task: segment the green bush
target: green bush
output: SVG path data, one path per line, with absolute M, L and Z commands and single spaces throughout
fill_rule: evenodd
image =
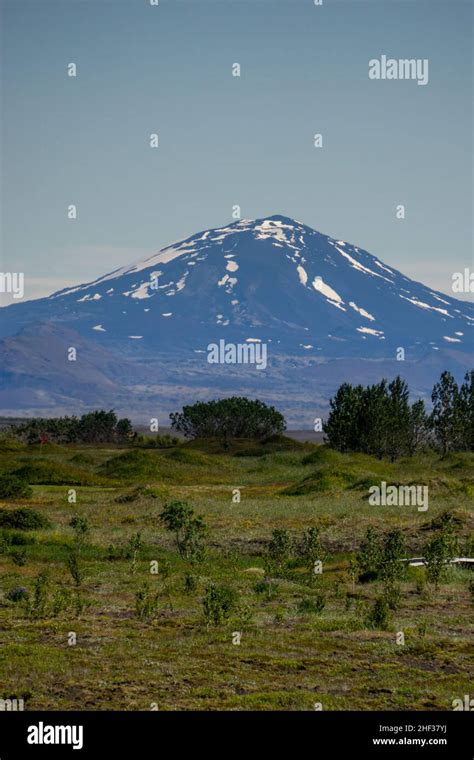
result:
M 472 577 L 469 581 L 468 586 L 468 590 L 470 594 L 471 601 L 474 605 L 474 580 Z
M 21 567 L 25 565 L 27 557 L 25 548 L 19 548 L 21 549 L 15 549 L 10 551 L 9 556 L 14 564 Z
M 198 584 L 196 578 L 192 573 L 187 572 L 184 577 L 183 588 L 184 586 L 184 592 L 188 594 L 193 594 L 197 589 Z
M 254 584 L 253 589 L 255 593 L 262 594 L 266 594 L 269 599 L 274 596 L 278 593 L 278 586 L 267 578 L 258 581 Z
M 368 627 L 373 629 L 384 630 L 388 629 L 390 622 L 390 615 L 388 602 L 385 598 L 381 597 L 376 599 L 374 604 L 367 616 L 366 621 Z
M 10 528 L 20 530 L 29 530 L 44 529 L 50 527 L 48 519 L 42 514 L 36 510 L 29 508 L 19 508 L 11 510 L 0 509 L 0 527 L 5 528 Z
M 0 529 L 0 541 L 4 548 L 4 550 L 11 546 L 24 546 L 35 543 L 35 536 L 31 533 L 8 529 L 2 528 L 4 529 Z
M 319 593 L 311 597 L 306 597 L 300 600 L 297 606 L 297 612 L 300 614 L 320 614 L 325 606 L 325 599 L 323 593 Z
M 4 499 L 17 498 L 28 498 L 32 495 L 32 490 L 29 485 L 27 480 L 22 478 L 15 474 L 11 473 L 5 473 L 0 476 L 0 498 Z
M 6 597 L 9 601 L 16 603 L 28 600 L 29 594 L 28 590 L 24 587 L 14 587 L 7 592 Z

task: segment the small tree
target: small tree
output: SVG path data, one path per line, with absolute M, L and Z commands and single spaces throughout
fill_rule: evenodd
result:
M 169 531 L 174 533 L 177 548 L 179 553 L 182 558 L 189 559 L 193 561 L 203 561 L 205 553 L 204 539 L 207 531 L 207 529 L 202 516 L 196 516 L 192 507 L 186 501 L 174 501 L 165 505 L 163 511 L 160 515 L 160 519 Z
M 122 418 L 117 421 L 115 428 L 115 435 L 119 441 L 126 441 L 133 436 L 133 428 L 131 422 L 128 418 Z
M 315 577 L 315 564 L 319 561 L 323 562 L 323 551 L 320 538 L 320 530 L 316 527 L 312 527 L 303 533 L 301 544 L 299 547 L 299 553 L 307 566 L 312 581 Z
M 135 575 L 139 555 L 143 548 L 143 542 L 141 538 L 141 534 L 142 533 L 138 532 L 132 535 L 129 540 L 128 551 L 127 553 L 129 558 L 131 559 L 131 573 Z
M 80 544 L 84 543 L 90 531 L 90 526 L 87 518 L 76 515 L 71 518 L 69 525 L 73 528 L 76 542 Z
M 67 566 L 75 583 L 78 587 L 82 584 L 84 577 L 84 571 L 82 563 L 82 550 L 87 537 L 90 531 L 90 527 L 87 518 L 77 515 L 71 518 L 69 525 L 73 528 L 74 534 L 74 540 L 72 546 L 68 549 Z
M 470 451 L 474 451 L 474 370 L 466 373 L 462 387 L 461 385 L 459 403 L 460 403 L 461 431 L 462 449 Z
M 160 517 L 161 521 L 169 531 L 174 533 L 177 548 L 181 556 L 183 556 L 183 549 L 184 531 L 186 527 L 193 518 L 194 514 L 193 508 L 186 501 L 173 501 L 165 505 Z
M 438 532 L 427 544 L 424 550 L 424 555 L 426 566 L 426 573 L 428 581 L 437 589 L 445 573 L 447 567 L 451 560 L 455 557 L 457 549 L 457 542 L 452 523 L 446 521 L 443 526 Z
M 323 425 L 323 429 L 330 446 L 342 452 L 356 450 L 360 444 L 359 415 L 361 411 L 363 392 L 362 386 L 354 387 L 348 383 L 343 383 L 338 389 L 334 398 L 330 400 L 330 411 L 328 419 Z
M 381 569 L 380 573 L 382 578 L 385 582 L 392 583 L 403 578 L 405 574 L 405 564 L 401 561 L 404 557 L 405 551 L 405 540 L 401 529 L 395 529 L 387 533 L 384 540 L 383 553 L 381 559 Z
M 282 572 L 285 568 L 291 556 L 293 544 L 291 537 L 286 529 L 275 529 L 272 533 L 272 537 L 268 546 L 268 555 L 270 559 L 275 565 L 277 571 Z
M 219 586 L 212 582 L 206 589 L 202 604 L 203 606 L 204 617 L 207 627 L 212 624 L 215 625 L 220 625 L 228 621 L 236 606 L 237 600 L 237 595 L 235 591 L 229 587 L 223 585 Z
M 379 537 L 373 527 L 369 526 L 367 529 L 365 538 L 361 543 L 359 551 L 356 556 L 356 560 L 359 571 L 359 580 L 366 581 L 375 580 L 378 576 L 381 567 L 382 557 L 382 549 Z
M 462 405 L 458 387 L 453 376 L 450 372 L 446 371 L 442 373 L 439 383 L 434 386 L 432 394 L 433 409 L 430 419 L 436 439 L 444 456 L 450 451 L 458 447 L 462 438 L 462 430 L 461 411 Z
M 387 454 L 388 438 L 391 423 L 387 382 L 384 378 L 380 383 L 367 387 L 363 394 L 359 417 L 360 442 L 359 449 L 380 459 Z
M 386 403 L 386 413 L 385 438 L 385 452 L 392 462 L 407 452 L 409 447 L 410 427 L 410 417 L 409 394 L 407 383 L 398 376 L 388 385 L 388 397 Z
M 164 592 L 168 600 L 169 608 L 172 612 L 173 608 L 172 594 L 171 577 L 171 567 L 170 563 L 166 560 L 162 560 L 159 564 L 159 572 L 163 587 Z
M 385 535 L 380 573 L 384 586 L 384 597 L 391 609 L 396 609 L 398 605 L 401 595 L 400 582 L 404 577 L 406 572 L 406 568 L 403 560 L 405 552 L 405 540 L 402 531 L 398 529 L 394 529 Z
M 81 561 L 80 553 L 77 546 L 73 546 L 69 551 L 67 559 L 67 566 L 70 572 L 71 576 L 75 583 L 79 588 L 84 578 L 84 573 Z
M 135 612 L 138 619 L 147 620 L 155 616 L 159 603 L 158 594 L 151 592 L 149 584 L 145 581 L 140 587 L 135 594 Z
M 31 618 L 38 619 L 45 617 L 47 613 L 48 600 L 49 584 L 50 583 L 48 574 L 43 571 L 38 574 L 34 581 L 33 592 L 32 599 L 28 598 L 27 601 L 28 611 Z
M 408 447 L 409 456 L 413 456 L 420 451 L 429 439 L 429 429 L 430 427 L 429 418 L 426 412 L 425 405 L 423 400 L 418 400 L 410 407 L 409 422 Z

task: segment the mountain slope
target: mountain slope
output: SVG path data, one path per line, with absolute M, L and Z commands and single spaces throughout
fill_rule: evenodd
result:
M 233 342 L 256 338 L 274 345 L 272 350 L 339 356 L 393 356 L 394 347 L 402 346 L 417 356 L 449 346 L 465 351 L 472 349 L 473 306 L 435 291 L 411 280 L 362 249 L 331 238 L 285 217 L 275 216 L 263 220 L 243 221 L 195 235 L 129 267 L 125 267 L 87 284 L 61 291 L 45 299 L 4 308 L 2 334 L 8 334 L 15 322 L 28 323 L 33 319 L 58 321 L 105 345 L 127 351 L 135 341 L 141 341 L 141 348 L 203 350 L 211 342 L 222 337 Z
M 179 402 L 180 398 L 207 397 L 244 388 L 250 393 L 284 398 L 293 391 L 295 378 L 305 375 L 303 395 L 323 403 L 342 379 L 350 379 L 356 361 L 359 376 L 373 380 L 382 373 L 393 375 L 398 371 L 417 378 L 418 389 L 427 393 L 436 378 L 433 371 L 448 368 L 459 374 L 472 364 L 474 306 L 433 290 L 408 278 L 363 249 L 327 236 L 287 217 L 274 216 L 253 221 L 244 220 L 216 229 L 204 231 L 165 248 L 149 258 L 121 268 L 94 281 L 63 290 L 45 298 L 4 307 L 0 312 L 0 351 L 3 355 L 3 391 L 0 402 L 3 409 L 9 392 L 18 391 L 18 378 L 31 389 L 48 390 L 49 405 L 71 397 L 91 406 L 103 399 L 106 383 L 111 401 L 128 393 L 129 404 L 149 404 L 154 392 L 163 404 Z M 247 367 L 217 367 L 207 364 L 207 345 L 221 339 L 234 343 L 263 341 L 268 347 L 268 370 L 256 373 Z M 76 363 L 73 374 L 64 363 L 65 344 L 71 341 L 69 330 L 91 351 L 91 362 Z M 48 342 L 31 338 L 37 332 L 39 336 L 54 326 Z M 394 363 L 398 347 L 404 348 L 406 363 Z M 183 380 L 182 394 L 171 392 L 177 376 Z

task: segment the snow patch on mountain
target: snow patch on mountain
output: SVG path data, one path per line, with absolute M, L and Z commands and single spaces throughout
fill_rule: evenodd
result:
M 359 307 L 352 301 L 351 302 L 350 300 L 349 305 L 350 306 L 362 316 L 372 321 L 374 321 L 375 318 L 368 312 L 364 309 Z
M 141 299 L 150 298 L 151 294 L 148 291 L 149 286 L 150 288 L 151 282 L 145 282 L 140 285 L 131 295 L 133 299 Z
M 318 275 L 314 279 L 312 283 L 314 289 L 324 295 L 331 304 L 336 306 L 345 310 L 342 306 L 343 302 L 341 297 L 333 288 L 323 281 L 322 277 Z
M 379 337 L 384 335 L 383 331 L 365 327 L 359 327 L 358 326 L 357 331 L 366 334 L 368 334 Z
M 374 276 L 382 278 L 388 282 L 393 282 L 382 275 L 381 275 L 366 267 L 356 260 L 354 258 L 337 246 L 335 246 L 336 250 L 349 261 L 354 268 L 362 272 L 367 273 Z
M 447 310 L 437 307 L 431 306 L 424 302 L 420 301 L 413 297 L 409 298 L 400 294 L 400 297 L 418 307 L 431 310 L 436 311 L 451 318 L 452 317 Z
M 303 266 L 299 265 L 297 266 L 297 270 L 299 277 L 299 279 L 302 285 L 306 286 L 308 280 L 308 276 Z

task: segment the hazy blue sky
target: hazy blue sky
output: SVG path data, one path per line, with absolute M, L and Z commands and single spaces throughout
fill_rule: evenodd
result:
M 67 284 L 87 281 L 192 233 L 230 222 L 232 206 L 239 203 L 244 219 L 282 212 L 323 232 L 365 248 L 413 278 L 450 293 L 452 273 L 472 266 L 472 2 L 455 0 L 325 0 L 321 8 L 311 0 L 164 0 L 152 8 L 147 0 L 3 0 L 3 28 L 3 215 L 1 271 L 25 271 L 27 298 L 46 294 Z M 370 81 L 367 62 L 384 54 L 394 58 L 429 58 L 429 83 L 422 87 L 414 81 Z M 77 203 L 78 220 L 67 221 L 66 208 Z M 69 78 L 65 71 L 69 62 L 77 63 L 78 78 Z M 160 148 L 149 148 L 149 134 L 159 132 Z M 406 220 L 395 219 L 396 204 L 406 205 Z M 313 148 L 314 133 L 323 133 L 323 149 Z M 241 78 L 232 77 L 232 63 L 241 64 Z

